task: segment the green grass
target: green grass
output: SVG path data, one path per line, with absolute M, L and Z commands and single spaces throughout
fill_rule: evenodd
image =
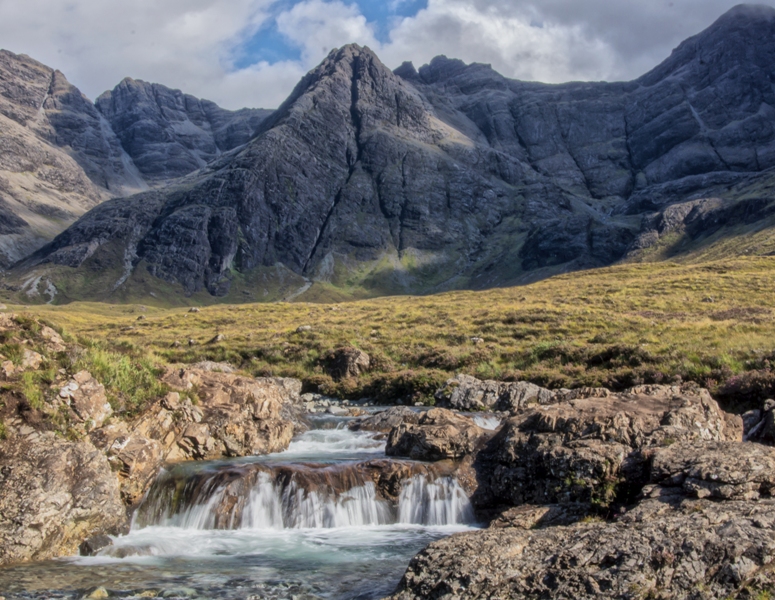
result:
M 114 410 L 125 410 L 132 414 L 142 408 L 148 401 L 163 395 L 167 392 L 167 387 L 158 380 L 163 371 L 150 355 L 126 345 L 116 344 L 116 350 L 109 350 L 106 342 L 86 341 L 83 350 L 72 365 L 71 371 L 87 370 L 101 383 L 105 386 L 109 400 Z
M 254 375 L 300 377 L 306 388 L 342 396 L 407 397 L 428 402 L 435 385 L 458 372 L 500 380 L 527 380 L 550 387 L 606 386 L 615 390 L 642 383 L 664 383 L 692 380 L 708 387 L 739 409 L 775 391 L 775 295 L 775 257 L 756 257 L 695 264 L 639 263 L 561 275 L 531 285 L 478 292 L 460 291 L 430 296 L 400 296 L 335 304 L 271 303 L 209 306 L 194 314 L 183 308 L 87 303 L 29 308 L 29 313 L 61 325 L 79 339 L 97 341 L 82 364 L 131 403 L 141 402 L 159 391 L 151 385 L 155 363 L 188 363 L 206 359 L 230 362 Z M 372 371 L 355 380 L 335 382 L 326 373 L 322 356 L 341 346 L 354 346 L 370 354 Z M 207 343 L 218 333 L 226 337 L 221 343 Z M 296 333 L 300 325 L 311 325 L 312 331 Z

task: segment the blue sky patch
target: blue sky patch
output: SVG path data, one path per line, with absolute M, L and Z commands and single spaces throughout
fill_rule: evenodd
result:
M 272 17 L 256 32 L 236 48 L 233 53 L 233 65 L 235 69 L 243 69 L 260 62 L 265 61 L 271 64 L 283 61 L 297 61 L 301 59 L 301 49 L 278 30 L 276 17 L 304 0 L 278 0 L 272 7 Z M 427 8 L 428 0 L 358 0 L 344 3 L 351 5 L 356 4 L 359 11 L 374 28 L 375 35 L 379 41 L 384 43 L 389 41 L 389 34 L 397 19 L 414 16 L 421 10 Z M 342 40 L 342 45 L 357 40 Z

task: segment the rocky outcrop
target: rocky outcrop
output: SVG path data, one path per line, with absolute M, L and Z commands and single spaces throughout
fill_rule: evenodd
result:
M 485 443 L 492 433 L 477 426 L 472 419 L 445 409 L 435 408 L 421 414 L 416 424 L 404 422 L 392 429 L 388 437 L 386 448 L 386 455 L 408 457 L 416 460 L 435 461 L 446 459 L 459 459 L 471 454 Z
M 126 78 L 111 91 L 103 93 L 95 102 L 96 108 L 110 125 L 127 153 L 144 177 L 151 181 L 168 179 L 182 176 L 205 166 L 226 152 L 246 143 L 256 131 L 259 125 L 272 111 L 261 109 L 243 109 L 239 111 L 228 111 L 207 100 L 202 100 L 158 84 Z
M 605 265 L 659 241 L 659 227 L 675 227 L 695 241 L 713 232 L 718 239 L 732 230 L 730 223 L 763 222 L 771 212 L 768 200 L 754 197 L 771 179 L 768 169 L 775 164 L 775 94 L 766 83 L 773 77 L 773 39 L 775 11 L 737 7 L 700 35 L 686 41 L 661 65 L 635 82 L 547 85 L 507 80 L 487 66 L 438 57 L 418 70 L 408 65 L 392 73 L 369 49 L 351 45 L 334 51 L 302 80 L 285 103 L 261 124 L 243 149 L 221 156 L 183 186 L 166 192 L 156 205 L 134 206 L 144 214 L 139 227 L 117 236 L 109 221 L 123 218 L 123 206 L 96 212 L 25 265 L 26 270 L 48 261 L 80 268 L 67 247 L 99 244 L 106 238 L 131 251 L 132 265 L 191 294 L 204 289 L 217 296 L 232 294 L 233 272 L 273 272 L 279 282 L 293 272 L 303 295 L 314 280 L 375 294 L 416 292 L 517 283 L 568 270 Z M 157 97 L 142 102 L 155 110 L 146 134 L 135 136 L 145 148 L 171 122 L 188 124 L 205 115 L 204 105 L 154 87 Z M 212 154 L 213 149 L 198 132 L 180 156 L 187 160 Z M 716 200 L 668 215 L 670 205 L 696 201 L 699 196 Z M 97 251 L 101 261 L 116 262 L 114 249 Z
M 338 380 L 356 377 L 369 370 L 370 365 L 370 358 L 368 354 L 356 348 L 350 347 L 343 347 L 330 352 L 322 359 L 327 371 L 334 380 Z
M 139 501 L 163 462 L 210 459 L 265 454 L 285 450 L 299 425 L 294 407 L 301 389 L 301 381 L 281 378 L 255 379 L 227 373 L 189 368 L 169 370 L 164 379 L 175 390 L 152 406 L 134 421 L 112 424 L 93 432 L 91 437 L 95 444 L 106 452 L 121 481 L 122 496 L 132 506 Z
M 775 582 L 767 566 L 775 557 L 773 538 L 775 523 L 771 516 L 775 503 L 771 500 L 756 503 L 739 501 L 716 503 L 705 500 L 684 501 L 677 509 L 658 501 L 648 501 L 615 523 L 588 522 L 542 529 L 502 528 L 455 535 L 433 543 L 413 559 L 392 600 L 474 598 L 552 598 L 574 600 L 605 598 L 710 599 L 733 597 L 744 588 L 755 592 L 771 588 Z
M 39 560 L 76 552 L 80 543 L 89 536 L 107 533 L 116 533 L 128 523 L 125 509 L 120 497 L 118 483 L 105 456 L 88 441 L 68 442 L 50 433 L 29 435 L 25 437 L 13 436 L 0 443 L 0 541 L 0 564 L 32 560 Z
M 685 441 L 739 441 L 743 438 L 741 418 L 724 413 L 706 390 L 690 386 L 639 386 L 624 393 L 602 398 L 592 389 L 593 397 L 580 397 L 555 404 L 526 409 L 506 422 L 486 448 L 478 454 L 475 465 L 480 477 L 475 502 L 481 506 L 586 502 L 607 510 L 614 502 L 630 502 L 649 479 L 648 465 L 651 454 L 657 448 Z
M 528 382 L 518 382 L 514 383 L 500 382 L 490 380 L 482 381 L 468 375 L 460 374 L 447 381 L 444 387 L 437 392 L 435 397 L 437 405 L 463 411 L 494 410 L 508 412 L 515 412 L 531 404 L 548 404 L 555 400 L 556 393 Z
M 701 444 L 694 442 L 682 442 L 654 451 L 650 472 L 650 484 L 642 493 L 647 497 L 652 496 L 679 495 L 720 500 L 753 500 L 763 497 L 775 497 L 775 449 L 752 443 L 722 442 L 712 442 Z

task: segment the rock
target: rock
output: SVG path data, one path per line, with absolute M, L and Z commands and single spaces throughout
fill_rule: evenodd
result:
M 433 461 L 447 459 L 458 459 L 473 453 L 492 433 L 478 427 L 471 419 L 445 409 L 435 408 L 422 414 L 416 424 L 403 423 L 394 428 L 388 437 L 386 452 L 387 456 L 401 456 L 419 460 Z
M 369 355 L 362 351 L 351 347 L 345 347 L 335 350 L 324 357 L 323 361 L 329 374 L 336 380 L 339 380 L 358 376 L 369 369 L 370 363 L 370 359 Z
M 12 379 L 17 372 L 17 368 L 15 366 L 12 361 L 6 360 L 0 364 L 0 372 L 2 372 L 4 379 L 8 380 Z
M 591 397 L 527 409 L 507 421 L 488 445 L 477 455 L 475 466 L 479 475 L 479 487 L 473 501 L 479 506 L 585 503 L 607 510 L 614 502 L 631 502 L 649 479 L 649 460 L 654 450 L 677 442 L 738 441 L 742 438 L 742 419 L 724 413 L 706 390 L 694 387 L 647 386 L 605 398 Z
M 392 407 L 388 409 L 350 422 L 348 426 L 351 430 L 358 431 L 371 431 L 388 433 L 393 429 L 404 423 L 418 423 L 421 414 L 408 407 L 402 406 L 397 407 Z
M 191 337 L 188 341 L 188 345 L 191 346 L 197 345 L 197 341 L 192 338 Z
M 190 313 L 196 313 L 200 312 L 200 308 L 196 307 L 192 307 L 187 311 Z
M 297 333 L 301 333 L 310 332 L 314 329 L 310 326 L 308 325 L 305 325 L 297 327 L 296 332 Z
M 103 548 L 113 545 L 113 539 L 106 535 L 96 535 L 88 538 L 81 543 L 79 547 L 79 554 L 82 556 L 95 556 Z
M 519 528 L 527 530 L 560 525 L 569 525 L 579 521 L 588 516 L 590 508 L 585 504 L 572 504 L 556 505 L 551 504 L 543 506 L 527 505 L 522 505 L 510 508 L 502 512 L 488 524 L 490 528 Z
M 768 399 L 764 402 L 761 410 L 755 410 L 747 412 L 743 416 L 745 435 L 744 439 L 770 445 L 775 445 L 775 400 Z
M 768 497 L 775 495 L 775 449 L 751 443 L 725 442 L 680 442 L 655 451 L 652 459 L 650 480 L 652 485 L 643 490 L 644 496 L 658 496 L 665 493 L 670 494 L 677 488 L 685 495 L 700 498 L 728 500 L 755 500 L 761 496 Z
M 437 405 L 465 411 L 490 409 L 508 412 L 515 412 L 531 404 L 545 404 L 553 402 L 556 394 L 548 390 L 527 382 L 510 383 L 500 382 L 490 380 L 482 381 L 467 375 L 460 374 L 446 382 L 444 387 L 435 394 Z
M 704 500 L 684 502 L 676 507 L 652 500 L 614 523 L 587 522 L 537 529 L 501 528 L 458 534 L 432 543 L 412 560 L 392 600 L 474 598 L 553 598 L 571 600 L 645 597 L 682 600 L 736 597 L 744 589 L 770 589 L 775 581 L 767 566 L 775 558 L 773 501 L 715 503 Z
M 92 536 L 116 532 L 124 526 L 126 521 L 125 509 L 120 497 L 118 483 L 105 456 L 88 441 L 67 442 L 48 432 L 35 438 L 14 438 L 0 443 L 0 516 L 0 564 L 30 560 L 40 560 L 74 553 L 83 540 Z
M 225 340 L 226 339 L 225 335 L 221 334 L 218 334 L 208 341 L 208 344 L 214 344 L 219 343 Z
M 110 596 L 109 592 L 103 587 L 99 587 L 94 590 L 87 596 L 86 595 L 86 600 L 103 600 L 109 598 Z
M 46 342 L 46 349 L 52 353 L 64 352 L 67 348 L 63 339 L 55 330 L 47 326 L 43 326 L 40 331 L 40 335 Z
M 28 350 L 30 349 L 25 349 L 23 353 L 23 358 L 20 366 L 22 370 L 38 370 L 45 359 L 42 355 L 34 351 Z
M 103 423 L 113 412 L 106 395 L 104 386 L 91 376 L 88 371 L 83 370 L 75 374 L 71 380 L 60 389 L 59 396 L 67 401 L 77 420 L 88 425 L 87 429 L 99 428 Z

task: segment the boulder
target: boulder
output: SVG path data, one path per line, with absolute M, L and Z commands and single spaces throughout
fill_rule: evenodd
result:
M 489 380 L 483 381 L 468 375 L 460 374 L 446 382 L 445 386 L 437 392 L 436 399 L 437 405 L 463 411 L 482 410 L 488 409 L 509 412 L 515 412 L 531 404 L 546 404 L 554 401 L 554 392 L 527 382 L 508 383 Z
M 473 453 L 493 434 L 477 426 L 472 419 L 446 409 L 434 408 L 422 414 L 416 423 L 402 423 L 390 431 L 385 452 L 389 456 L 401 456 L 419 460 L 433 461 L 447 459 L 458 459 Z
M 402 424 L 415 424 L 419 421 L 421 414 L 417 411 L 405 406 L 396 406 L 380 412 L 351 421 L 348 425 L 349 429 L 356 431 L 370 431 L 388 433 L 393 429 Z
M 572 525 L 535 529 L 520 527 L 496 528 L 455 535 L 432 543 L 412 560 L 392 600 L 478 598 L 545 598 L 575 600 L 638 598 L 652 598 L 660 600 L 708 600 L 720 598 L 754 597 L 757 590 L 772 589 L 775 579 L 770 566 L 775 557 L 775 500 L 753 502 L 735 501 L 716 503 L 705 500 L 686 500 L 676 507 L 652 499 L 616 522 L 580 522 Z M 752 595 L 739 596 L 746 588 Z
M 31 560 L 39 560 L 75 553 L 82 541 L 88 537 L 108 533 L 116 533 L 126 525 L 127 516 L 119 492 L 118 482 L 105 456 L 88 441 L 69 442 L 49 433 L 25 438 L 12 437 L 0 444 L 0 556 L 0 564 Z
M 349 347 L 343 347 L 331 352 L 323 359 L 327 372 L 336 380 L 357 377 L 362 373 L 368 370 L 370 366 L 370 358 L 368 354 L 355 348 Z
M 749 411 L 743 415 L 745 434 L 745 439 L 748 440 L 770 445 L 775 445 L 775 400 L 769 399 L 763 403 L 762 408 Z
M 630 502 L 649 481 L 649 460 L 653 450 L 682 441 L 740 441 L 742 434 L 741 419 L 723 412 L 704 389 L 689 387 L 650 386 L 603 398 L 595 396 L 525 410 L 508 420 L 488 445 L 477 455 L 475 465 L 481 482 L 474 501 L 480 506 L 585 502 L 607 510 L 615 501 Z

